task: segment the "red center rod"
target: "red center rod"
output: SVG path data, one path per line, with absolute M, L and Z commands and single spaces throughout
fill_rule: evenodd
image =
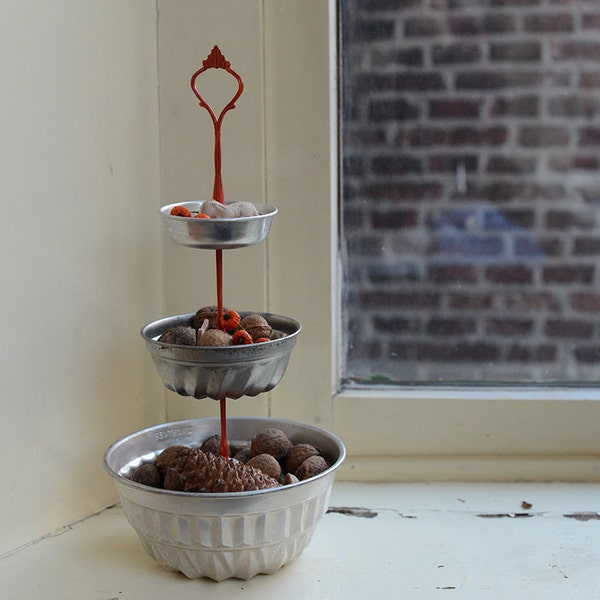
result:
M 202 63 L 202 68 L 195 72 L 191 79 L 192 90 L 198 99 L 201 106 L 209 112 L 214 126 L 214 160 L 215 174 L 213 190 L 213 199 L 221 203 L 225 202 L 222 182 L 221 167 L 221 127 L 223 118 L 226 113 L 235 107 L 235 103 L 242 93 L 244 88 L 243 80 L 231 67 L 231 63 L 225 59 L 218 46 L 214 46 L 210 54 Z M 222 110 L 218 118 L 211 106 L 206 102 L 196 87 L 196 78 L 209 68 L 223 69 L 234 77 L 238 84 L 238 89 L 232 99 Z M 216 253 L 217 312 L 217 323 L 220 324 L 223 311 L 223 271 L 222 250 L 217 248 Z M 220 455 L 226 458 L 230 458 L 229 444 L 227 439 L 226 406 L 226 397 L 220 399 L 220 416 L 221 432 Z

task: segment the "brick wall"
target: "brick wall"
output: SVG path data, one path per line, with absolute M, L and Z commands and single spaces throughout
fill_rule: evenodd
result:
M 346 384 L 374 379 L 411 383 L 427 381 L 575 382 L 600 380 L 600 1 L 591 0 L 341 0 L 343 183 L 344 344 L 347 358 L 342 373 Z

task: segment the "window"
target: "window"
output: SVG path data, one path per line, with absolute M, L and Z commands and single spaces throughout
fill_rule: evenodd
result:
M 600 45 L 597 40 L 600 18 L 598 8 L 571 2 L 561 6 L 525 1 L 507 9 L 505 3 L 399 3 L 386 0 L 343 0 L 340 4 L 342 95 L 344 355 L 341 387 L 381 384 L 497 383 L 597 383 L 600 364 L 600 222 L 597 209 L 600 198 L 600 127 Z
M 179 198 L 196 193 L 200 168 L 206 164 L 205 181 L 211 182 L 211 146 L 197 140 L 197 107 L 180 93 L 193 69 L 199 44 L 214 37 L 214 23 L 223 23 L 219 42 L 246 81 L 246 90 L 224 134 L 224 185 L 229 198 L 264 199 L 279 209 L 266 245 L 225 255 L 225 298 L 242 299 L 248 308 L 260 307 L 296 318 L 304 325 L 282 381 L 270 393 L 230 402 L 229 414 L 267 414 L 319 424 L 336 432 L 348 447 L 348 460 L 340 477 L 368 480 L 444 479 L 587 478 L 595 477 L 600 408 L 598 388 L 556 386 L 532 389 L 514 385 L 468 387 L 459 385 L 417 386 L 373 386 L 338 390 L 340 289 L 338 223 L 337 2 L 318 0 L 278 0 L 234 5 L 202 1 L 202 19 L 184 18 L 167 2 L 161 12 L 162 26 L 171 30 L 204 27 L 201 35 L 180 35 L 160 54 L 163 167 L 162 182 L 164 196 Z M 166 314 L 176 314 L 213 299 L 203 282 L 214 280 L 213 262 L 166 245 L 167 281 Z M 177 398 L 168 399 L 168 419 L 217 414 L 216 403 Z M 414 1 L 408 4 L 424 8 L 438 3 Z M 469 186 L 475 174 L 465 168 L 464 178 Z M 456 183 L 456 169 L 443 175 Z M 362 3 L 374 6 L 377 0 Z

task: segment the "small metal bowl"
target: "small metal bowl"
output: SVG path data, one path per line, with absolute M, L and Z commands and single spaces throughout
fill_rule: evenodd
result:
M 297 558 L 311 541 L 317 525 L 327 509 L 336 471 L 345 458 L 345 447 L 338 437 L 321 428 L 293 421 L 268 418 L 236 417 L 228 419 L 228 437 L 233 441 L 249 441 L 257 433 L 266 428 L 282 429 L 293 443 L 308 443 L 318 447 L 331 466 L 323 473 L 295 484 L 259 491 L 215 494 L 177 492 L 149 487 L 129 480 L 129 475 L 141 464 L 154 461 L 164 448 L 177 444 L 197 446 L 205 439 L 220 431 L 219 418 L 206 418 L 167 423 L 141 430 L 125 437 L 110 446 L 104 455 L 104 467 L 115 481 L 126 518 L 135 530 L 146 552 L 167 569 L 181 572 L 191 579 L 206 577 L 219 581 L 229 578 L 248 579 L 259 573 L 271 574 Z
M 268 313 L 239 312 L 242 318 L 249 314 L 261 314 L 273 329 L 283 334 L 281 338 L 262 343 L 234 346 L 188 346 L 162 343 L 157 340 L 163 332 L 173 326 L 192 325 L 194 313 L 168 317 L 150 323 L 142 328 L 141 333 L 158 372 L 167 388 L 183 396 L 190 396 L 200 399 L 208 397 L 217 400 L 227 397 L 237 399 L 243 396 L 254 396 L 272 389 L 281 379 L 287 367 L 290 355 L 301 328 L 300 323 L 290 318 Z
M 263 241 L 269 233 L 273 218 L 277 211 L 276 207 L 266 204 L 254 204 L 259 214 L 255 216 L 234 218 L 214 218 L 206 219 L 175 216 L 170 214 L 173 207 L 178 206 L 186 207 L 194 214 L 199 212 L 202 201 L 190 201 L 163 206 L 160 210 L 165 225 L 173 241 L 184 246 L 203 249 L 233 249 L 257 244 Z

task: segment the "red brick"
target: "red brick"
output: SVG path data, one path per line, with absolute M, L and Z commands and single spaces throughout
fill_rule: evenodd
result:
M 573 17 L 570 13 L 564 12 L 560 13 L 552 12 L 547 13 L 529 14 L 524 16 L 523 21 L 525 31 L 543 33 L 547 33 L 568 32 L 574 30 L 574 22 Z
M 574 283 L 585 284 L 589 284 L 593 282 L 595 268 L 590 266 L 575 264 L 571 265 L 567 264 L 560 264 L 562 265 L 544 267 L 542 275 L 544 283 L 572 284 Z
M 551 338 L 583 338 L 590 339 L 594 334 L 594 326 L 592 322 L 570 319 L 551 319 L 546 322 L 544 328 L 545 335 Z
M 523 265 L 507 265 L 509 266 L 488 267 L 485 271 L 485 276 L 488 281 L 506 284 L 528 284 L 533 282 L 533 272 L 530 267 Z

